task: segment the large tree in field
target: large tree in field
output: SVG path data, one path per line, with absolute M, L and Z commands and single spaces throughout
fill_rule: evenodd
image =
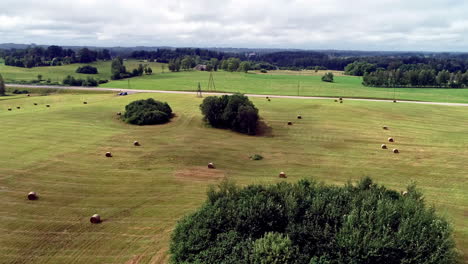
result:
M 5 94 L 5 83 L 3 78 L 1 74 L 0 75 L 0 96 L 6 95 Z
M 122 74 L 124 74 L 126 73 L 126 69 L 124 65 L 123 66 L 123 62 L 122 58 L 118 57 L 114 58 L 111 65 L 111 79 L 115 80 L 120 79 L 122 78 Z

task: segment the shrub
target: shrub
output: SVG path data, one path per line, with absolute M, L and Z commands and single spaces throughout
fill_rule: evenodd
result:
M 332 72 L 330 72 L 326 73 L 323 77 L 322 75 L 322 81 L 327 82 L 333 82 L 334 80 L 334 76 Z
M 79 67 L 77 68 L 76 73 L 89 74 L 98 74 L 98 72 L 97 68 L 89 65 L 84 65 L 86 66 Z
M 63 85 L 76 86 L 98 86 L 98 83 L 94 78 L 90 77 L 84 80 L 84 79 L 75 78 L 75 77 L 69 75 L 62 81 Z
M 397 192 L 375 184 L 368 178 L 355 185 L 348 184 L 342 187 L 325 185 L 306 180 L 302 180 L 294 184 L 284 182 L 270 186 L 253 185 L 241 188 L 229 183 L 222 183 L 216 191 L 213 187 L 208 193 L 208 199 L 198 211 L 182 219 L 177 225 L 173 233 L 170 247 L 172 263 L 295 263 L 299 264 L 380 263 L 456 263 L 456 253 L 450 227 L 446 220 L 436 215 L 434 209 L 426 207 L 420 193 L 411 185 L 407 190 L 408 194 L 404 196 Z
M 269 72 L 265 69 L 261 69 L 260 72 L 263 73 L 267 73 Z
M 126 121 L 131 124 L 142 125 L 163 124 L 168 122 L 172 116 L 172 108 L 167 104 L 150 98 L 145 100 L 138 100 L 133 102 L 129 104 L 125 107 L 126 111 L 122 118 Z
M 224 95 L 220 97 L 212 96 L 206 97 L 200 107 L 201 111 L 204 116 L 204 120 L 214 127 L 219 128 L 228 128 L 238 132 L 253 135 L 256 133 L 257 125 L 259 117 L 258 114 L 258 110 L 246 96 L 239 94 L 233 95 Z
M 20 90 L 16 89 L 11 93 L 16 94 L 27 94 L 30 92 L 27 90 Z

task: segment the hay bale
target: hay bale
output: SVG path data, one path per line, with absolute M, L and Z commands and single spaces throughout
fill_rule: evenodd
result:
M 49 103 L 48 105 L 47 103 L 46 107 L 50 107 Z
M 302 117 L 303 116 L 299 115 L 298 114 L 297 119 L 302 119 Z
M 383 149 L 387 149 L 387 148 L 386 144 L 382 144 L 381 147 Z
M 272 100 L 268 98 L 268 101 L 270 101 Z
M 90 222 L 93 224 L 97 224 L 101 223 L 101 219 L 100 215 L 96 214 L 95 214 L 90 218 Z
M 286 172 L 280 172 L 279 177 L 280 178 L 287 178 L 286 174 L 284 173 Z
M 338 102 L 339 101 L 335 99 L 334 102 Z
M 12 108 L 8 108 L 8 111 L 12 111 Z
M 399 150 L 397 149 L 393 149 L 393 153 L 398 154 L 399 152 Z
M 211 169 L 215 169 L 215 165 L 211 162 L 209 163 L 208 164 L 208 168 Z
M 341 101 L 344 99 L 341 97 L 338 99 Z
M 121 116 L 122 113 L 121 112 L 117 112 L 117 115 L 120 116 Z
M 386 130 L 390 129 L 386 126 L 381 127 L 385 130 Z
M 294 124 L 290 121 L 286 124 L 290 125 Z
M 84 100 L 83 104 L 87 104 L 86 100 L 85 102 Z
M 36 106 L 39 104 L 35 103 L 33 104 Z
M 391 137 L 389 137 L 388 140 L 388 142 L 394 142 L 394 139 Z
M 140 146 L 140 143 L 138 141 L 134 141 L 133 145 L 134 143 L 134 146 Z
M 30 97 L 30 94 L 27 94 L 28 97 Z
M 267 99 L 269 99 L 268 95 L 266 98 Z
M 15 107 L 18 109 L 21 109 L 21 107 L 19 106 Z
M 36 192 L 29 192 L 27 196 L 28 200 L 37 200 L 38 198 L 38 196 Z
M 340 103 L 343 103 L 342 99 L 341 101 L 340 99 Z
M 112 156 L 111 152 L 106 152 L 105 156 L 108 157 L 112 157 Z

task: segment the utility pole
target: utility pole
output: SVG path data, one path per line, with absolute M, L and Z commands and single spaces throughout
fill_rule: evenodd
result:
M 200 98 L 202 97 L 202 92 L 200 82 L 198 84 L 197 97 L 201 97 Z

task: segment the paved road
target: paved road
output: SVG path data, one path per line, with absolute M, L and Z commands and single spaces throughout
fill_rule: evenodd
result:
M 180 91 L 147 90 L 131 89 L 105 88 L 99 87 L 81 87 L 59 86 L 30 85 L 10 84 L 6 84 L 6 87 L 27 88 L 44 88 L 61 89 L 80 90 L 103 91 L 123 92 L 132 93 L 154 93 L 177 94 L 187 94 L 196 95 L 198 92 Z M 284 98 L 295 99 L 305 99 L 324 100 L 328 100 L 338 98 L 336 97 L 327 97 L 305 96 L 296 96 L 274 95 L 244 94 L 247 96 L 252 97 Z M 468 107 L 468 103 L 455 103 L 437 102 L 415 101 L 410 101 L 398 100 L 399 103 L 407 103 L 418 104 L 433 105 L 456 106 L 461 106 Z M 376 99 L 354 98 L 344 98 L 347 100 L 360 101 L 383 102 L 387 102 L 391 103 L 394 100 Z M 203 92 L 203 95 L 216 95 L 233 94 L 231 93 L 207 92 Z

